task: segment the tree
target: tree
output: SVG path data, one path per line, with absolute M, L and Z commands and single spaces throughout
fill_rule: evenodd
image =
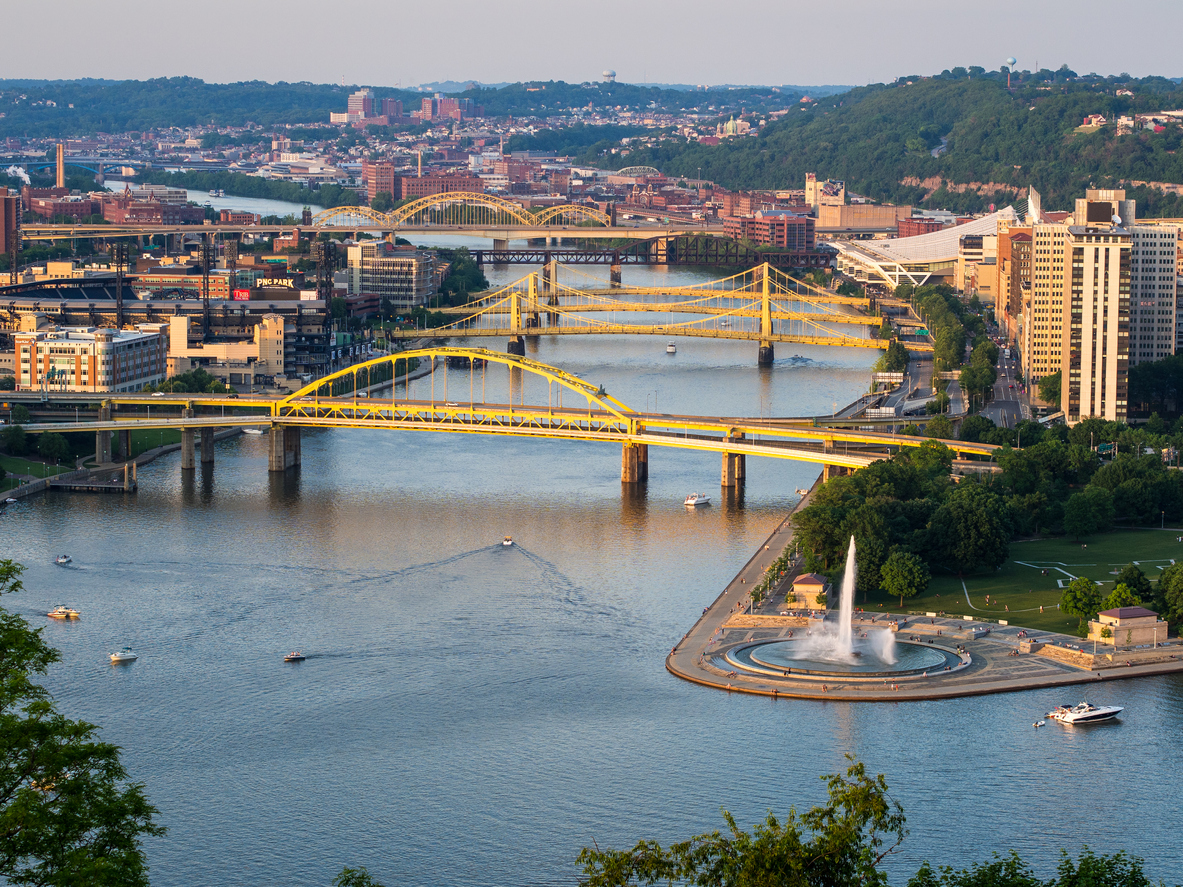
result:
M 16 456 L 24 455 L 27 450 L 28 445 L 26 432 L 19 424 L 7 426 L 3 432 L 2 437 L 4 449 L 10 454 Z
M 1155 589 L 1154 607 L 1164 619 L 1177 627 L 1183 624 L 1183 561 L 1167 567 L 1163 572 Z
M 1115 513 L 1112 494 L 1104 488 L 1089 485 L 1085 490 L 1070 497 L 1064 505 L 1064 531 L 1077 540 L 1108 528 L 1112 523 Z
M 941 867 L 939 875 L 926 861 L 907 883 L 907 887 L 1084 887 L 1155 887 L 1142 871 L 1142 860 L 1120 852 L 1107 856 L 1098 856 L 1086 847 L 1076 863 L 1064 854 L 1058 869 L 1058 877 L 1047 882 L 1034 874 L 1029 866 L 1014 852 L 1004 857 L 996 855 L 992 861 L 973 865 L 970 869 L 955 871 L 950 867 Z
M 371 208 L 379 212 L 385 213 L 390 212 L 394 205 L 394 199 L 392 193 L 385 191 L 381 191 L 376 193 L 371 202 Z
M 347 304 L 345 299 L 341 297 L 333 297 L 330 302 L 330 312 L 334 320 L 340 321 L 345 319 L 347 312 Z
M 1097 586 L 1093 580 L 1084 577 L 1080 577 L 1072 581 L 1062 594 L 1060 604 L 1061 610 L 1067 614 L 1078 616 L 1078 626 L 1082 624 L 1085 619 L 1093 619 L 1102 607 L 1102 598 Z
M 0 391 L 10 391 L 15 390 L 16 382 L 15 377 L 10 375 L 0 376 Z
M 58 433 L 48 432 L 39 434 L 38 451 L 45 459 L 60 462 L 68 458 L 70 449 L 65 437 Z
M 373 878 L 365 867 L 354 869 L 345 866 L 333 882 L 333 887 L 384 887 Z
M 951 440 L 955 437 L 952 423 L 946 416 L 938 416 L 926 422 L 925 429 L 925 434 L 931 438 L 941 440 Z
M 947 564 L 961 573 L 996 568 L 1006 561 L 1009 551 L 1010 527 L 1005 506 L 1001 498 L 977 482 L 964 481 L 956 487 L 943 504 L 933 515 L 929 529 L 934 551 Z
M 995 428 L 995 424 L 989 419 L 980 415 L 973 415 L 962 420 L 959 432 L 959 439 L 970 442 L 977 442 L 982 440 L 985 435 Z
M 1040 399 L 1058 409 L 1060 405 L 1061 379 L 1061 371 L 1055 371 L 1057 372 L 1041 377 L 1037 384 L 1037 391 Z
M 147 864 L 139 840 L 144 836 L 161 836 L 166 830 L 152 822 L 158 811 L 146 800 L 142 785 L 129 783 L 116 746 L 98 741 L 96 725 L 67 719 L 57 712 L 52 698 L 32 677 L 43 674 L 61 657 L 20 617 L 0 607 L 0 749 L 5 750 L 0 759 L 0 832 L 0 877 L 15 885 L 108 885 L 122 887 L 148 887 Z M 22 567 L 11 560 L 0 560 L 0 595 L 20 592 Z
M 862 764 L 852 761 L 845 775 L 826 776 L 830 801 L 799 816 L 793 809 L 783 823 L 771 813 L 749 833 L 739 829 L 730 813 L 723 811 L 728 833 L 701 834 L 664 849 L 656 842 L 643 840 L 629 851 L 585 847 L 577 858 L 584 871 L 581 887 L 624 887 L 631 884 L 688 883 L 706 887 L 740 887 L 746 885 L 780 885 L 784 887 L 822 887 L 826 885 L 853 884 L 880 887 L 887 884 L 887 876 L 879 867 L 884 858 L 897 850 L 907 833 L 902 807 L 888 796 L 884 776 L 868 777 Z
M 1126 586 L 1133 595 L 1141 599 L 1139 603 L 1143 600 L 1149 600 L 1152 595 L 1152 586 L 1150 581 L 1139 567 L 1133 563 L 1125 565 L 1118 574 L 1115 582 L 1117 586 Z
M 925 562 L 915 554 L 903 552 L 895 552 L 889 556 L 880 569 L 880 573 L 884 590 L 890 594 L 899 597 L 901 609 L 905 598 L 911 598 L 924 591 L 928 586 L 931 574 Z
M 1099 611 L 1127 607 L 1141 606 L 1143 601 L 1129 586 L 1119 583 L 1100 605 Z
M 29 423 L 30 419 L 30 415 L 28 410 L 23 404 L 14 404 L 11 409 L 10 422 L 14 425 L 24 425 Z

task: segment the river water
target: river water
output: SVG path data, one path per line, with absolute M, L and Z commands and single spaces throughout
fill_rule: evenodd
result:
M 824 799 L 820 774 L 841 770 L 849 753 L 885 775 L 908 815 L 911 835 L 889 870 L 898 885 L 925 860 L 962 866 L 1014 847 L 1049 877 L 1061 848 L 1129 849 L 1146 857 L 1150 875 L 1175 880 L 1183 874 L 1176 793 L 1183 678 L 1155 678 L 1090 687 L 1089 700 L 1127 706 L 1122 722 L 1090 729 L 1030 728 L 1035 717 L 1082 691 L 1044 691 L 925 703 L 869 705 L 762 699 L 702 689 L 666 674 L 662 659 L 816 477 L 813 466 L 752 458 L 745 497 L 688 512 L 680 502 L 692 490 L 718 494 L 718 456 L 651 449 L 649 485 L 640 497 L 622 494 L 617 446 L 407 432 L 305 431 L 302 467 L 276 479 L 267 473 L 267 438 L 243 436 L 217 444 L 216 462 L 184 477 L 175 454 L 144 467 L 135 497 L 50 495 L 11 506 L 0 520 L 3 555 L 26 564 L 26 591 L 3 602 L 37 624 L 59 602 L 79 608 L 81 621 L 46 625 L 46 636 L 63 654 L 46 679 L 66 715 L 98 723 L 160 811 L 169 835 L 147 843 L 155 885 L 328 884 L 343 865 L 364 866 L 387 885 L 573 884 L 580 847 L 630 845 L 641 837 L 670 841 L 722 826 L 719 807 L 729 808 L 743 825 Z M 638 409 L 710 414 L 793 415 L 828 411 L 863 392 L 874 351 L 779 346 L 777 365 L 757 370 L 754 344 L 685 339 L 670 356 L 660 338 L 531 339 L 529 355 L 576 373 Z M 514 379 L 493 365 L 482 377 L 489 400 L 507 397 Z M 448 397 L 477 389 L 481 375 L 451 369 Z M 111 667 L 106 655 L 127 644 L 141 655 L 131 666 Z M 280 661 L 293 648 L 308 655 L 303 664 Z M 526 399 L 546 397 L 541 387 L 527 380 Z M 51 562 L 62 551 L 75 558 L 65 569 Z M 639 283 L 653 272 L 625 269 Z

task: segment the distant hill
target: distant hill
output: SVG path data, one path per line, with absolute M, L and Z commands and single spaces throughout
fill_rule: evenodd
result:
M 969 211 L 1012 200 L 1031 184 L 1043 194 L 1045 207 L 1066 207 L 1088 187 L 1131 181 L 1183 184 L 1183 127 L 1168 124 L 1163 132 L 1142 131 L 1119 135 L 1112 124 L 1091 132 L 1077 132 L 1085 114 L 1104 114 L 1105 118 L 1183 108 L 1183 88 L 1167 78 L 1079 77 L 1068 70 L 1015 74 L 1009 91 L 1005 74 L 958 68 L 933 78 L 907 77 L 892 83 L 860 87 L 793 110 L 752 137 L 739 137 L 712 147 L 674 137 L 618 155 L 580 158 L 607 168 L 651 164 L 671 176 L 700 176 L 731 188 L 801 188 L 806 172 L 846 181 L 848 189 L 880 201 L 938 206 Z M 1183 197 L 1143 186 L 1132 191 L 1142 215 L 1183 216 Z

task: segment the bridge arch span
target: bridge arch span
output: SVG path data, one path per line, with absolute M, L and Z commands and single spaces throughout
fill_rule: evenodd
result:
M 635 177 L 657 177 L 662 175 L 658 169 L 650 166 L 630 166 L 619 170 L 614 174 L 618 176 Z
M 581 222 L 594 221 L 606 226 L 611 224 L 610 215 L 594 207 L 577 204 L 564 204 L 546 208 L 533 218 L 536 224 L 549 224 L 557 220 L 561 221 L 565 224 L 577 224 Z
M 538 224 L 536 218 L 516 204 L 493 195 L 474 192 L 448 192 L 422 197 L 391 212 L 386 218 L 391 227 L 420 224 L 464 224 L 487 225 L 509 224 L 532 225 Z
M 558 368 L 519 355 L 505 354 L 486 349 L 439 346 L 408 350 L 383 356 L 342 369 L 312 382 L 278 401 L 272 406 L 272 416 L 277 417 L 298 415 L 310 398 L 318 399 L 327 387 L 330 392 L 322 396 L 332 396 L 333 383 L 343 379 L 352 383 L 352 390 L 357 390 L 358 375 L 364 375 L 368 385 L 374 368 L 382 370 L 378 382 L 394 378 L 397 362 L 413 359 L 462 358 L 500 364 L 537 376 L 586 398 L 589 407 L 609 413 L 621 422 L 630 426 L 634 423 L 635 411 L 611 396 L 602 388 Z
M 391 224 L 386 215 L 368 207 L 362 206 L 343 206 L 325 210 L 313 216 L 312 223 L 313 227 L 336 227 L 352 229 L 359 227 L 368 227 L 372 226 L 387 227 Z

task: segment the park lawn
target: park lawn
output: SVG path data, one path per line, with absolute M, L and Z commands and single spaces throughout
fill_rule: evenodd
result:
M 164 445 L 181 443 L 181 431 L 177 429 L 161 429 L 157 430 L 145 429 L 143 430 L 131 430 L 131 449 L 133 458 L 148 450 Z
M 1080 575 L 1101 582 L 1102 595 L 1113 590 L 1117 570 L 1134 560 L 1153 583 L 1173 558 L 1183 559 L 1183 543 L 1177 541 L 1183 530 L 1121 530 L 1088 538 L 1087 549 L 1065 537 L 1011 543 L 1009 560 L 996 572 L 966 575 L 963 581 L 954 574 L 935 572 L 926 593 L 904 601 L 905 611 L 935 612 L 1007 620 L 1009 624 L 1074 634 L 1079 621 L 1056 610 L 1065 585 Z M 899 610 L 899 600 L 880 592 L 869 597 L 867 608 Z M 967 605 L 966 592 L 973 607 Z
M 73 470 L 72 465 L 57 466 L 3 454 L 0 458 L 0 467 L 10 474 L 23 474 L 34 475 L 39 478 Z

